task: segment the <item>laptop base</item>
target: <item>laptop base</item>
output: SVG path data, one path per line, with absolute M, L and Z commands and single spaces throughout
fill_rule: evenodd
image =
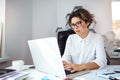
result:
M 73 78 L 86 74 L 90 72 L 89 70 L 85 70 L 87 71 L 82 71 L 73 73 L 66 75 L 68 79 L 69 78 Z

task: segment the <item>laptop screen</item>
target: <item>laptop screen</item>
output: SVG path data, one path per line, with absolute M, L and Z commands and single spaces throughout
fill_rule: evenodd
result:
M 42 72 L 52 75 L 63 78 L 67 77 L 66 76 L 64 71 L 64 67 L 63 66 L 61 57 L 57 41 L 56 37 L 48 37 L 50 38 L 45 38 L 33 40 L 29 40 L 28 43 L 30 49 L 34 64 L 36 69 Z

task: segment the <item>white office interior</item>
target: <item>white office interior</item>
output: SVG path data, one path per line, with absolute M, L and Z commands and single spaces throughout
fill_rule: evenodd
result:
M 107 32 L 112 30 L 112 24 L 111 5 L 111 0 L 0 0 L 0 23 L 4 28 L 3 42 L 2 52 L 3 56 L 7 56 L 10 57 L 10 60 L 16 60 L 21 59 L 25 61 L 25 64 L 33 64 L 32 59 L 28 45 L 27 41 L 29 40 L 41 38 L 56 36 L 57 35 L 56 32 L 57 27 L 61 27 L 64 29 L 66 29 L 65 24 L 66 26 L 66 21 L 65 17 L 67 13 L 71 12 L 74 7 L 77 6 L 82 6 L 87 9 L 92 13 L 95 15 L 96 21 L 97 23 L 94 29 L 97 33 L 105 34 Z

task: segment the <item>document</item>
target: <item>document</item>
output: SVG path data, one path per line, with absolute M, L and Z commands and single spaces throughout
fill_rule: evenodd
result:
M 28 75 L 30 73 L 26 72 L 15 72 L 13 73 L 8 75 L 0 78 L 0 80 L 21 80 L 25 79 Z
M 110 78 L 120 79 L 120 66 L 116 67 L 111 67 L 97 70 L 96 72 L 97 76 L 101 76 L 100 77 L 111 79 Z
M 15 72 L 15 70 L 11 69 L 0 69 L 0 78 L 11 74 Z

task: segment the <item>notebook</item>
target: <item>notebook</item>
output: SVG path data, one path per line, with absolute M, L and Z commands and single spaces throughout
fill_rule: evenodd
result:
M 59 49 L 56 37 L 50 37 L 46 38 L 32 40 L 29 40 L 28 43 L 31 53 L 35 67 L 37 70 L 43 72 L 47 74 L 53 75 L 61 78 L 67 78 L 65 77 L 71 78 L 84 74 L 90 72 L 88 71 L 84 71 L 72 74 L 70 74 L 66 75 L 62 62 L 62 61 Z

